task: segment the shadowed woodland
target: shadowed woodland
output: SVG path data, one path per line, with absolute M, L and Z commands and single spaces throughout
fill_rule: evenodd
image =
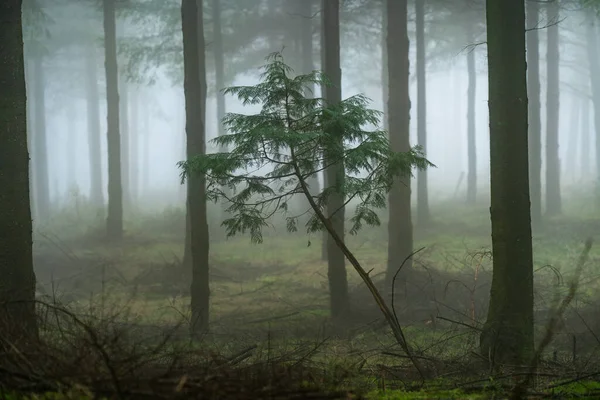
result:
M 600 1 L 590 0 L 2 0 L 0 8 L 0 394 L 6 399 L 135 399 L 190 398 L 213 399 L 382 399 L 595 398 L 600 396 L 600 251 L 596 243 L 600 227 Z

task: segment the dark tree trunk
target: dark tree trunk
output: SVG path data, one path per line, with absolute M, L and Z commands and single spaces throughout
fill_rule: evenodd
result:
M 409 94 L 409 44 L 407 20 L 407 0 L 402 0 L 387 1 L 388 26 L 387 33 L 387 45 L 389 80 L 389 98 L 388 102 L 389 112 L 389 130 L 390 142 L 392 150 L 398 152 L 406 152 L 410 151 L 409 132 L 411 104 Z M 388 262 L 386 274 L 387 289 L 391 288 L 393 277 L 400 267 L 405 258 L 409 256 L 413 249 L 413 236 L 411 206 L 411 180 L 409 175 L 397 179 L 389 195 L 388 252 Z M 412 260 L 408 259 L 403 268 L 404 271 L 412 268 Z
M 33 80 L 32 63 L 30 60 L 27 62 L 28 57 L 26 55 L 25 70 L 26 91 L 27 99 L 27 133 L 28 146 L 30 157 L 32 157 L 34 148 L 32 140 L 35 132 L 34 110 L 33 99 L 34 97 L 32 85 Z M 35 190 L 36 186 L 33 165 L 30 159 L 29 166 L 29 180 L 30 202 L 32 217 L 34 221 L 37 219 L 37 202 L 35 198 Z
M 527 26 L 530 30 L 526 33 L 527 59 L 527 88 L 529 101 L 528 106 L 528 118 L 529 124 L 528 131 L 530 195 L 531 199 L 531 213 L 532 223 L 534 227 L 540 225 L 542 221 L 542 206 L 541 202 L 542 196 L 541 174 L 542 168 L 541 120 L 541 99 L 540 76 L 539 45 L 539 30 L 537 29 L 539 22 L 539 4 L 534 1 L 527 1 Z
M 181 8 L 184 58 L 184 84 L 186 115 L 187 159 L 205 153 L 205 123 L 206 81 L 204 44 L 203 12 L 201 0 L 182 0 Z M 209 237 L 206 208 L 206 200 L 205 177 L 200 175 L 189 176 L 187 183 L 187 205 L 189 224 L 192 272 L 191 295 L 191 308 L 192 316 L 190 330 L 193 336 L 207 331 L 209 326 Z
M 547 29 L 547 73 L 546 126 L 546 214 L 551 216 L 560 214 L 562 209 L 560 187 L 560 177 L 559 136 L 559 79 L 559 28 L 558 24 L 559 12 L 559 4 L 558 0 L 552 0 L 547 5 L 547 18 L 550 24 Z
M 120 101 L 119 106 L 121 149 L 121 163 L 122 189 L 123 205 L 126 207 L 131 207 L 130 185 L 130 115 L 129 86 L 125 78 L 121 76 L 119 83 L 119 89 Z
M 589 176 L 590 172 L 590 123 L 590 100 L 586 97 L 581 99 L 581 153 L 580 178 L 585 179 Z
M 2 347 L 9 346 L 19 348 L 37 337 L 37 327 L 35 309 L 35 278 L 32 256 L 32 225 L 29 190 L 29 159 L 27 133 L 27 108 L 21 10 L 22 0 L 5 0 L 0 3 L 0 85 L 2 92 L 0 99 L 0 188 L 0 286 L 0 338 Z
M 483 356 L 497 364 L 506 362 L 517 366 L 529 361 L 533 350 L 533 272 L 528 169 L 526 56 L 525 51 L 525 12 L 523 0 L 486 0 L 488 65 L 490 138 L 492 247 L 493 259 L 493 276 L 488 315 L 480 340 L 480 349 Z
M 427 148 L 427 131 L 426 127 L 427 123 L 426 104 L 426 59 L 425 36 L 425 25 L 424 21 L 425 11 L 424 6 L 426 0 L 418 0 L 415 2 L 416 16 L 416 50 L 417 100 L 417 137 L 418 143 L 426 154 Z M 422 226 L 427 226 L 431 221 L 428 198 L 427 169 L 417 170 L 417 223 Z
M 88 47 L 88 51 L 86 59 L 87 95 L 86 104 L 87 102 L 88 145 L 90 172 L 90 200 L 93 205 L 97 207 L 104 207 L 104 199 L 102 183 L 101 143 L 100 122 L 100 109 L 99 98 L 96 47 L 90 44 Z
M 467 186 L 467 204 L 474 205 L 476 201 L 477 191 L 477 163 L 476 140 L 476 107 L 475 103 L 476 97 L 476 90 L 477 78 L 475 60 L 475 54 L 476 48 L 473 48 L 468 51 L 467 56 L 468 88 L 467 121 L 467 145 L 468 163 Z M 473 30 L 471 24 L 467 24 L 467 39 L 471 45 L 474 40 Z
M 341 102 L 341 89 L 342 75 L 340 59 L 339 0 L 323 0 L 322 6 L 323 14 L 323 31 L 324 61 L 323 70 L 333 84 L 325 88 L 325 98 L 328 104 L 333 105 Z M 349 310 L 347 273 L 345 265 L 345 257 L 342 251 L 335 242 L 332 236 L 328 235 L 327 240 L 328 276 L 330 295 L 330 309 L 332 318 L 337 319 L 343 318 Z M 345 173 L 343 159 L 339 159 L 339 147 L 343 146 L 341 138 L 334 148 L 325 148 L 325 164 L 336 163 L 326 169 L 327 185 L 344 188 Z M 345 215 L 344 198 L 342 194 L 336 191 L 329 196 L 327 207 L 327 216 L 331 221 L 337 235 L 344 241 L 344 219 Z M 340 136 L 339 132 L 331 132 Z
M 106 87 L 107 107 L 107 137 L 108 159 L 108 210 L 106 222 L 108 239 L 119 241 L 123 235 L 123 195 L 122 188 L 121 155 L 119 107 L 119 92 L 116 36 L 115 0 L 104 0 L 103 5 L 104 18 L 105 54 Z
M 587 48 L 587 52 L 589 63 L 590 75 L 590 84 L 592 92 L 592 102 L 594 114 L 594 124 L 596 160 L 596 183 L 600 188 L 600 77 L 599 73 L 600 69 L 600 59 L 598 53 L 598 32 L 596 26 L 596 16 L 591 12 L 587 12 L 588 20 L 586 26 Z
M 46 220 L 50 215 L 50 193 L 48 167 L 48 155 L 46 126 L 45 87 L 45 78 L 43 64 L 43 56 L 36 53 L 33 57 L 33 86 L 35 122 L 35 133 L 33 139 L 33 153 L 32 162 L 36 185 L 35 190 L 37 217 L 42 220 Z

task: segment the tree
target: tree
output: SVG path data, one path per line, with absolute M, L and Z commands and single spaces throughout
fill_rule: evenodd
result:
M 542 221 L 542 207 L 541 203 L 542 193 L 541 177 L 542 161 L 541 126 L 541 102 L 540 73 L 539 48 L 539 33 L 538 29 L 539 19 L 539 6 L 537 2 L 533 1 L 527 1 L 527 26 L 528 30 L 526 34 L 527 62 L 527 75 L 528 113 L 529 125 L 528 123 L 529 170 L 531 205 L 531 214 L 533 226 L 539 225 Z
M 468 88 L 467 98 L 468 102 L 467 113 L 467 143 L 468 163 L 467 186 L 467 204 L 474 205 L 476 201 L 477 193 L 477 162 L 476 139 L 476 106 L 475 104 L 476 96 L 477 74 L 475 62 L 475 55 L 476 47 L 468 49 L 467 56 Z M 475 36 L 472 24 L 466 22 L 466 34 L 468 43 L 473 44 Z
M 380 226 L 380 220 L 375 210 L 386 207 L 385 197 L 399 175 L 410 175 L 412 167 L 423 168 L 431 165 L 417 148 L 404 152 L 392 151 L 386 131 L 364 131 L 363 125 L 378 125 L 381 112 L 367 108 L 368 100 L 361 94 L 333 103 L 323 98 L 306 98 L 304 94 L 309 86 L 316 84 L 333 85 L 321 72 L 315 71 L 309 74 L 293 77 L 279 52 L 268 57 L 261 82 L 255 86 L 229 87 L 224 93 L 236 95 L 243 104 L 255 104 L 263 106 L 257 115 L 227 114 L 223 122 L 229 133 L 212 140 L 215 145 L 229 145 L 230 152 L 197 156 L 180 163 L 183 180 L 205 175 L 208 186 L 207 197 L 215 202 L 225 199 L 229 205 L 227 211 L 230 216 L 222 222 L 228 237 L 249 232 L 252 243 L 263 242 L 262 230 L 269 225 L 270 218 L 277 214 L 284 214 L 289 232 L 297 232 L 300 215 L 289 212 L 288 204 L 295 195 L 302 193 L 310 204 L 310 219 L 306 227 L 307 233 L 326 230 L 369 289 L 393 331 L 396 339 L 410 355 L 401 328 L 365 270 L 337 232 L 333 218 L 325 214 L 332 195 L 359 201 L 350 220 L 349 234 L 355 235 L 363 225 Z M 343 165 L 345 178 L 339 184 L 326 187 L 316 196 L 311 195 L 306 179 L 327 168 L 328 164 Z M 223 186 L 241 188 L 236 194 L 230 196 L 222 190 Z M 271 170 L 259 175 L 254 172 Z
M 323 14 L 323 70 L 333 84 L 325 86 L 324 97 L 329 105 L 337 105 L 341 100 L 341 87 L 342 75 L 340 57 L 339 0 L 323 0 L 322 6 Z M 348 291 L 347 274 L 345 264 L 345 259 L 342 249 L 337 245 L 334 238 L 331 234 L 327 236 L 328 279 L 329 284 L 331 313 L 334 318 L 341 318 L 348 310 Z M 343 187 L 345 178 L 344 169 L 344 159 L 340 159 L 337 155 L 343 146 L 343 127 L 330 124 L 332 131 L 328 133 L 338 141 L 331 141 L 324 150 L 326 183 L 327 187 Z M 345 209 L 346 198 L 341 191 L 335 191 L 327 198 L 327 216 L 331 221 L 337 235 L 343 242 L 344 239 Z
M 101 145 L 100 122 L 100 112 L 97 67 L 97 49 L 94 43 L 89 43 L 87 47 L 86 66 L 86 89 L 87 93 L 86 98 L 87 109 L 88 139 L 90 167 L 90 200 L 92 204 L 98 207 L 104 207 L 104 199 L 102 183 Z
M 561 213 L 562 205 L 560 189 L 560 172 L 559 141 L 559 95 L 560 97 L 559 64 L 560 59 L 559 50 L 559 0 L 551 0 L 546 4 L 547 18 L 550 24 L 547 29 L 547 72 L 546 111 L 546 214 L 550 216 L 556 215 Z
M 121 168 L 121 155 L 119 105 L 119 91 L 117 58 L 115 0 L 103 0 L 103 14 L 106 82 L 107 116 L 108 172 L 108 210 L 106 224 L 108 238 L 119 241 L 123 235 L 123 198 Z
M 597 16 L 592 12 L 587 13 L 586 30 L 586 42 L 587 54 L 589 65 L 589 76 L 592 95 L 592 101 L 594 120 L 595 142 L 596 157 L 597 161 L 596 164 L 597 168 L 596 175 L 596 181 L 600 187 L 600 161 L 600 137 L 600 79 L 597 73 L 600 69 L 600 57 L 598 53 L 598 30 L 596 26 Z
M 494 362 L 516 365 L 529 360 L 533 350 L 533 269 L 529 193 L 527 135 L 527 98 L 525 36 L 525 8 L 523 0 L 486 0 L 487 29 L 491 180 L 491 208 L 493 273 L 488 316 L 480 337 L 480 348 L 482 355 Z
M 0 327 L 2 341 L 10 345 L 20 344 L 23 339 L 36 338 L 37 328 L 35 309 L 35 278 L 32 255 L 32 226 L 29 185 L 29 156 L 27 142 L 27 110 L 22 21 L 22 0 L 7 0 L 0 2 L 0 68 L 0 85 L 2 92 L 0 99 L 0 160 L 0 188 L 0 239 Z
M 409 134 L 410 114 L 409 81 L 409 43 L 407 27 L 407 0 L 395 0 L 387 2 L 387 46 L 389 81 L 388 118 L 390 143 L 392 150 L 399 152 L 406 152 L 410 150 Z M 389 193 L 388 252 L 388 262 L 386 274 L 386 281 L 388 288 L 392 283 L 393 278 L 402 263 L 413 252 L 413 237 L 411 203 L 411 185 L 410 176 L 399 176 Z M 408 259 L 403 267 L 409 270 L 412 266 L 412 261 Z
M 202 0 L 182 0 L 181 9 L 184 59 L 184 86 L 186 117 L 186 151 L 188 160 L 205 154 L 206 73 L 205 68 L 203 15 Z M 206 180 L 204 174 L 200 173 L 189 177 L 187 181 L 187 218 L 189 238 L 186 244 L 189 248 L 192 280 L 191 285 L 191 308 L 192 316 L 190 330 L 193 336 L 207 331 L 209 326 L 209 237 L 206 206 Z
M 425 36 L 425 0 L 415 0 L 416 18 L 416 46 L 417 104 L 417 142 L 426 154 L 427 148 L 427 131 L 426 127 L 427 123 L 426 96 L 426 59 Z M 429 209 L 427 179 L 427 170 L 419 170 L 417 174 L 417 222 L 421 225 L 425 225 L 429 224 L 431 218 Z

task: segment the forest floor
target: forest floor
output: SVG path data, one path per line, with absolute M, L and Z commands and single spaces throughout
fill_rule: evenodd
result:
M 249 237 L 211 237 L 211 330 L 199 344 L 186 344 L 213 361 L 218 358 L 232 369 L 263 362 L 305 366 L 299 377 L 290 372 L 302 387 L 314 385 L 372 399 L 437 398 L 499 398 L 520 378 L 516 373 L 490 374 L 483 369 L 484 362 L 476 355 L 478 332 L 485 318 L 491 278 L 491 243 L 488 204 L 480 203 L 475 208 L 449 202 L 431 206 L 434 221 L 428 228 L 415 227 L 415 249 L 425 247 L 415 256 L 413 269 L 407 272 L 407 284 L 395 304 L 408 341 L 433 378 L 423 382 L 393 339 L 370 296 L 353 270 L 347 269 L 353 311 L 346 327 L 332 326 L 329 321 L 326 263 L 321 260 L 321 235 L 286 234 L 281 227 L 265 233 L 264 244 L 251 244 Z M 125 241 L 118 245 L 104 242 L 91 214 L 70 209 L 57 216 L 52 223 L 36 229 L 35 260 L 40 289 L 71 310 L 98 315 L 134 330 L 139 337 L 164 337 L 166 331 L 177 344 L 186 342 L 190 278 L 181 273 L 184 218 L 182 210 L 168 209 L 160 213 L 140 215 L 127 222 Z M 600 375 L 596 354 L 600 347 L 600 319 L 597 313 L 600 248 L 594 246 L 580 278 L 577 297 L 562 319 L 554 341 L 548 348 L 531 390 L 536 395 L 562 398 L 600 395 L 600 384 L 593 380 Z M 565 202 L 564 215 L 547 220 L 544 227 L 534 232 L 537 331 L 542 333 L 555 305 L 566 294 L 586 239 L 600 234 L 600 208 L 590 196 Z M 351 249 L 378 283 L 385 272 L 387 252 L 386 228 L 370 228 L 347 240 Z

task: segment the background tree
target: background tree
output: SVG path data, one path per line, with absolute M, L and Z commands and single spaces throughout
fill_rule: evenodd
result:
M 527 138 L 527 95 L 525 41 L 525 6 L 523 0 L 486 0 L 490 126 L 491 191 L 491 208 L 493 273 L 489 307 L 486 323 L 480 337 L 480 347 L 482 355 L 494 363 L 509 363 L 516 366 L 529 361 L 533 350 L 533 269 L 529 193 Z
M 0 99 L 0 184 L 2 188 L 0 192 L 0 233 L 1 240 L 0 255 L 0 328 L 3 345 L 17 345 L 24 339 L 30 339 L 37 335 L 37 327 L 35 309 L 35 278 L 32 255 L 32 225 L 29 189 L 29 154 L 27 146 L 27 113 L 22 18 L 22 0 L 7 0 L 0 3 L 0 72 L 0 85 L 2 92 Z
M 547 68 L 546 113 L 546 214 L 550 216 L 560 214 L 562 210 L 562 205 L 560 187 L 560 174 L 561 168 L 560 164 L 559 147 L 560 80 L 559 73 L 560 63 L 559 44 L 559 13 L 560 11 L 559 0 L 551 0 L 546 4 L 547 18 L 550 24 L 547 28 L 547 54 L 546 58 Z
M 203 13 L 202 0 L 182 0 L 181 8 L 184 60 L 184 83 L 186 118 L 187 159 L 205 154 L 206 73 L 205 69 Z M 187 218 L 189 239 L 185 245 L 190 247 L 192 281 L 191 286 L 191 308 L 192 316 L 190 329 L 192 334 L 196 335 L 207 331 L 209 326 L 209 238 L 206 208 L 206 182 L 203 174 L 196 174 L 189 177 L 187 183 Z

